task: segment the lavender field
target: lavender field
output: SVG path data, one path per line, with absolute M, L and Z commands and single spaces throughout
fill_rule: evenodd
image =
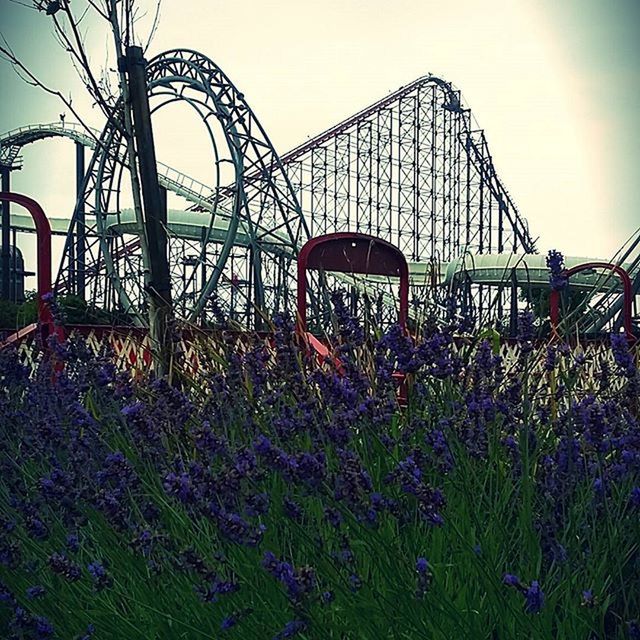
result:
M 640 108 L 639 1 L 507 2 L 213 2 L 209 0 L 0 0 L 0 477 L 0 640 L 640 640 L 640 203 L 638 113 Z
M 0 636 L 4 638 L 309 638 L 640 638 L 640 426 L 638 422 L 639 373 L 625 337 L 615 335 L 600 350 L 584 351 L 534 341 L 532 315 L 521 314 L 517 343 L 501 351 L 484 339 L 460 338 L 459 326 L 424 325 L 419 338 L 408 338 L 395 326 L 382 335 L 368 336 L 338 303 L 340 330 L 334 341 L 340 364 L 320 364 L 306 352 L 289 320 L 277 318 L 273 340 L 235 341 L 221 334 L 203 379 L 172 385 L 149 376 L 136 381 L 116 370 L 107 355 L 96 357 L 79 338 L 56 347 L 58 365 L 42 364 L 34 374 L 19 362 L 16 352 L 2 350 L 0 412 L 2 432 Z M 393 371 L 407 372 L 408 404 L 398 405 Z

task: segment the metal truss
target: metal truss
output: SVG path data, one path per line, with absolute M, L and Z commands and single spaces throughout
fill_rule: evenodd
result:
M 195 209 L 209 216 L 198 237 L 171 236 L 169 245 L 173 293 L 179 315 L 189 319 L 209 319 L 221 311 L 246 327 L 258 326 L 263 316 L 292 307 L 295 274 L 290 266 L 306 238 L 332 232 L 354 231 L 376 236 L 397 245 L 411 263 L 426 263 L 438 274 L 440 265 L 466 254 L 536 251 L 525 221 L 497 176 L 483 130 L 477 129 L 469 109 L 462 105 L 459 91 L 442 79 L 425 75 L 287 153 L 279 158 L 241 93 L 211 60 L 192 50 L 167 51 L 149 62 L 147 71 L 152 111 L 175 101 L 187 102 L 200 116 L 211 142 L 213 183 L 206 186 L 160 164 L 160 185 L 182 196 Z M 119 123 L 119 110 L 98 137 L 75 140 L 94 149 L 76 206 L 57 283 L 58 291 L 75 292 L 98 305 L 117 311 L 130 321 L 144 324 L 144 272 L 137 228 L 122 217 L 127 168 Z M 480 318 L 501 313 L 507 299 L 500 293 L 497 305 L 488 286 L 467 284 L 457 295 Z M 11 147 L 5 137 L 0 137 L 0 159 L 6 151 L 16 157 L 20 145 L 46 135 L 64 135 L 51 126 L 44 132 L 22 131 Z M 414 299 L 432 290 L 424 286 L 412 288 Z M 214 237 L 213 228 L 226 228 L 225 238 Z M 432 278 L 427 267 L 424 280 Z
M 100 132 L 96 130 L 89 129 L 77 123 L 68 123 L 58 122 L 54 123 L 28 125 L 10 131 L 0 136 L 0 166 L 6 167 L 12 170 L 21 168 L 22 160 L 20 156 L 20 151 L 25 145 L 51 137 L 65 137 L 87 147 L 94 148 Z
M 282 156 L 282 160 L 297 195 L 313 236 L 331 232 L 354 231 L 373 235 L 397 245 L 410 262 L 430 262 L 436 272 L 438 263 L 448 262 L 466 253 L 535 252 L 535 244 L 529 233 L 527 224 L 498 178 L 483 130 L 476 129 L 470 110 L 462 105 L 460 94 L 450 83 L 433 76 L 425 76 L 400 89 Z M 459 299 L 468 301 L 478 319 L 497 312 L 493 294 L 485 287 L 476 286 Z M 497 304 L 501 311 L 507 301 L 501 294 Z M 414 296 L 424 296 L 426 288 L 414 289 Z
M 282 160 L 296 191 L 313 235 L 346 230 L 370 233 L 393 243 L 413 262 L 436 258 L 447 262 L 465 251 L 476 253 L 536 251 L 527 226 L 498 178 L 482 131 L 474 129 L 470 110 L 461 106 L 459 91 L 443 80 L 429 75 L 415 81 L 282 156 Z
M 172 189 L 210 214 L 198 241 L 181 238 L 170 238 L 170 255 L 173 294 L 178 315 L 193 321 L 215 313 L 213 307 L 225 305 L 231 311 L 232 298 L 241 298 L 250 325 L 268 311 L 286 303 L 290 281 L 280 273 L 289 273 L 298 245 L 308 237 L 307 227 L 280 161 L 263 129 L 239 91 L 213 61 L 193 50 L 173 50 L 157 56 L 147 66 L 148 91 L 153 113 L 165 105 L 178 101 L 187 103 L 197 112 L 205 126 L 211 143 L 215 183 L 203 193 L 192 193 L 191 185 L 175 179 Z M 124 179 L 128 169 L 125 159 L 121 109 L 117 108 L 101 135 L 89 165 L 82 194 L 77 202 L 58 280 L 58 289 L 71 290 L 81 271 L 85 278 L 74 287 L 96 304 L 117 311 L 138 324 L 144 324 L 144 266 L 138 240 L 141 221 L 128 232 L 115 232 L 122 208 L 121 195 L 126 186 Z M 216 220 L 221 218 L 227 220 L 225 240 L 212 249 L 208 247 Z M 85 238 L 84 263 L 80 265 L 70 237 L 81 232 Z M 248 240 L 240 247 L 236 241 L 240 224 Z M 232 184 L 223 179 L 232 170 Z

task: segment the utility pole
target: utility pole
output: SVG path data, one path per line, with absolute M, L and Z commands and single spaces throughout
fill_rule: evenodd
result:
M 86 225 L 85 214 L 84 191 L 85 165 L 84 146 L 80 143 L 76 141 L 76 192 L 77 212 L 75 246 L 76 269 L 75 272 L 76 277 L 75 288 L 76 294 L 84 300 L 86 295 Z
M 128 75 L 129 95 L 134 121 L 134 132 L 142 193 L 144 229 L 149 251 L 149 276 L 146 284 L 149 301 L 149 328 L 151 341 L 157 355 L 155 361 L 156 373 L 160 376 L 167 374 L 171 351 L 170 321 L 172 313 L 171 284 L 167 254 L 166 213 L 166 202 L 162 197 L 157 175 L 157 167 L 147 90 L 145 69 L 146 65 L 141 47 L 129 46 L 126 50 L 126 70 Z

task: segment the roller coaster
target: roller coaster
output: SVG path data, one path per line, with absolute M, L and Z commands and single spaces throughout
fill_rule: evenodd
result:
M 201 120 L 211 149 L 211 182 L 201 182 L 158 162 L 158 177 L 162 190 L 181 205 L 165 207 L 173 297 L 176 316 L 194 323 L 207 323 L 222 313 L 246 329 L 257 328 L 274 313 L 295 308 L 295 262 L 301 248 L 312 236 L 353 231 L 386 240 L 408 258 L 412 309 L 441 309 L 445 299 L 456 299 L 460 310 L 482 324 L 513 320 L 521 289 L 548 287 L 548 274 L 525 220 L 497 175 L 485 136 L 453 84 L 431 75 L 422 76 L 279 157 L 244 96 L 213 61 L 196 51 L 177 49 L 160 54 L 146 64 L 147 84 L 152 114 L 176 101 L 190 106 Z M 54 288 L 58 294 L 73 294 L 133 325 L 145 326 L 145 266 L 140 244 L 141 225 L 127 192 L 128 164 L 122 132 L 122 106 L 118 104 L 102 132 L 62 122 L 26 126 L 0 135 L 0 163 L 4 191 L 9 191 L 9 173 L 22 167 L 21 150 L 29 144 L 53 137 L 66 138 L 76 144 L 76 206 L 69 217 L 50 217 L 52 232 L 66 238 Z M 583 318 L 584 330 L 599 331 L 621 323 L 622 289 L 606 270 L 595 268 L 575 275 L 570 283 L 596 299 Z M 385 308 L 392 306 L 389 292 L 398 284 L 383 276 L 358 277 L 341 274 L 337 280 L 357 297 L 375 299 Z M 623 248 L 615 260 L 631 277 L 634 299 L 640 289 L 640 235 Z M 34 232 L 30 217 L 13 212 L 9 225 L 13 234 Z M 568 268 L 590 260 L 568 258 Z M 92 152 L 85 167 L 85 150 Z

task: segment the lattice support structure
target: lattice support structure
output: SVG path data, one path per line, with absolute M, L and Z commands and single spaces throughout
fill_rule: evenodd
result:
M 440 78 L 428 76 L 419 79 L 284 155 L 282 159 L 313 236 L 334 232 L 353 231 L 374 235 L 397 245 L 411 262 L 447 262 L 466 253 L 535 252 L 535 245 L 523 219 L 497 176 L 483 131 L 476 129 L 469 109 L 462 107 L 460 93 Z M 486 288 L 475 286 L 459 298 L 469 300 L 478 321 L 503 312 L 509 295 L 508 286 L 497 296 Z M 414 289 L 414 298 L 425 297 L 426 288 Z
M 470 110 L 461 106 L 459 92 L 440 79 L 431 76 L 420 79 L 284 155 L 282 159 L 296 191 L 313 235 L 350 230 L 374 234 L 398 246 L 411 262 L 434 258 L 449 261 L 465 250 L 476 253 L 534 251 L 535 247 L 525 223 L 497 177 L 483 132 L 473 128 Z
M 298 250 L 309 236 L 348 231 L 374 235 L 397 246 L 410 262 L 434 265 L 468 254 L 536 251 L 526 224 L 497 175 L 483 130 L 478 129 L 458 90 L 442 79 L 425 75 L 287 153 L 280 158 L 242 95 L 214 62 L 194 51 L 178 50 L 165 52 L 148 63 L 147 74 L 152 111 L 179 100 L 196 110 L 212 142 L 211 165 L 215 179 L 205 186 L 163 165 L 159 166 L 159 184 L 185 199 L 185 206 L 206 216 L 198 233 L 169 235 L 173 294 L 178 315 L 193 320 L 213 320 L 220 310 L 246 328 L 259 327 L 263 317 L 279 310 L 291 309 L 295 284 L 293 265 Z M 84 133 L 73 127 L 27 127 L 0 138 L 0 158 L 15 159 L 22 145 L 47 136 L 63 135 L 94 149 L 76 207 L 57 284 L 58 292 L 84 292 L 90 302 L 118 313 L 123 321 L 145 324 L 144 269 L 138 237 L 141 222 L 124 216 L 127 169 L 120 129 L 111 123 L 100 133 Z M 497 296 L 490 288 L 468 284 L 460 277 L 457 295 L 482 323 L 508 311 L 509 285 Z M 444 293 L 433 285 L 413 288 L 412 299 L 425 309 L 425 296 L 440 304 Z M 352 295 L 362 295 L 362 286 L 350 286 Z
M 204 194 L 189 194 L 191 184 L 182 182 L 173 189 L 209 214 L 200 239 L 171 236 L 169 249 L 173 294 L 177 316 L 192 320 L 214 316 L 213 307 L 222 307 L 226 313 L 239 315 L 234 298 L 241 297 L 248 326 L 258 326 L 263 315 L 280 305 L 287 294 L 275 289 L 273 276 L 281 270 L 291 271 L 298 244 L 309 236 L 296 198 L 271 143 L 240 92 L 214 62 L 193 50 L 175 50 L 161 54 L 149 62 L 147 69 L 148 92 L 153 112 L 176 101 L 184 102 L 195 109 L 208 131 L 212 146 L 211 163 L 218 181 Z M 79 211 L 84 210 L 87 263 L 85 279 L 91 303 L 118 312 L 127 320 L 141 325 L 145 323 L 144 263 L 138 240 L 142 219 L 129 223 L 123 219 L 121 196 L 126 185 L 127 164 L 121 124 L 121 109 L 117 109 L 101 135 L 89 165 L 82 196 L 78 201 L 72 224 L 76 228 L 80 223 Z M 58 280 L 58 289 L 72 290 L 73 248 L 68 240 Z M 221 219 L 225 221 L 225 237 L 209 248 L 213 227 Z M 231 184 L 223 181 L 229 166 L 233 168 Z

